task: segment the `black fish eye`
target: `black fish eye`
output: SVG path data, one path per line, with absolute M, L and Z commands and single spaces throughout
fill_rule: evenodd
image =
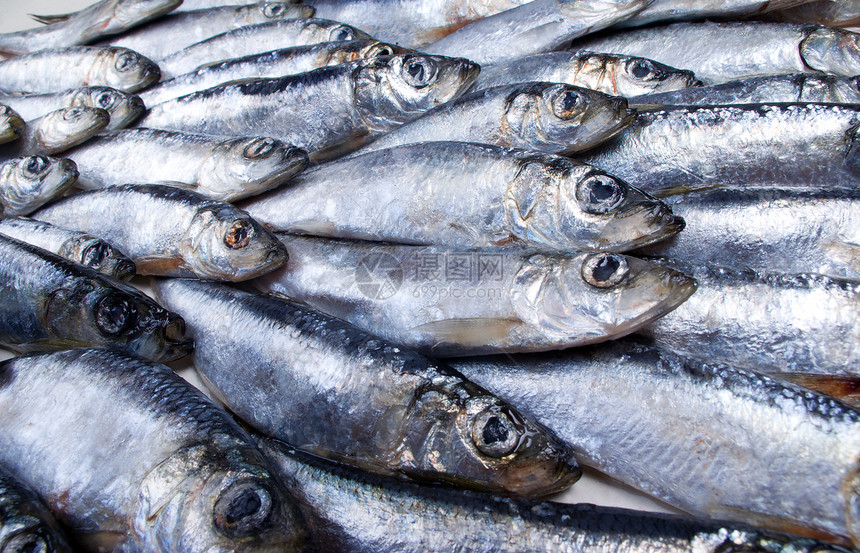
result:
M 266 488 L 259 484 L 252 482 L 242 482 L 227 489 L 216 502 L 214 510 L 214 525 L 220 532 L 230 537 L 244 537 L 256 534 L 270 525 L 270 515 L 273 510 L 272 496 Z
M 515 450 L 519 442 L 519 433 L 510 418 L 498 406 L 486 410 L 478 414 L 473 423 L 472 432 L 472 440 L 479 451 L 491 457 L 499 458 L 509 454 Z
M 82 264 L 93 267 L 100 266 L 109 253 L 110 246 L 103 242 L 98 242 L 89 246 L 83 251 L 81 259 L 82 259 Z
M 127 71 L 131 68 L 137 63 L 138 57 L 135 53 L 131 52 L 127 52 L 120 55 L 115 64 L 116 69 L 121 72 Z
M 394 55 L 393 51 L 390 47 L 386 46 L 379 46 L 377 50 L 374 55 L 377 56 L 385 56 Z
M 274 3 L 268 4 L 264 7 L 264 15 L 269 18 L 276 17 L 280 16 L 286 10 L 286 6 L 282 3 Z
M 248 159 L 254 159 L 266 156 L 274 150 L 276 145 L 276 140 L 269 138 L 262 138 L 255 140 L 247 146 L 246 146 L 243 152 L 243 156 Z
M 100 300 L 96 306 L 95 313 L 95 321 L 97 326 L 100 331 L 109 336 L 116 336 L 121 334 L 133 325 L 135 321 L 135 311 L 132 305 L 123 298 L 114 293 L 106 296 Z
M 29 176 L 36 176 L 45 170 L 49 163 L 48 159 L 46 157 L 39 155 L 34 156 L 30 156 L 27 160 L 25 167 L 25 173 Z
M 332 34 L 332 41 L 346 41 L 353 40 L 353 34 L 351 29 L 345 27 L 341 27 L 334 30 Z
M 629 268 L 626 259 L 622 256 L 615 254 L 597 254 L 588 257 L 584 260 L 581 271 L 583 279 L 589 284 L 598 288 L 609 288 L 618 284 L 623 281 L 629 272 Z
M 427 59 L 412 58 L 405 61 L 403 65 L 404 79 L 409 85 L 418 88 L 422 88 L 428 85 L 432 81 L 434 74 L 433 67 Z
M 248 221 L 242 220 L 234 222 L 225 234 L 224 241 L 227 246 L 232 249 L 239 249 L 248 245 L 250 241 L 251 231 L 251 225 Z
M 578 184 L 576 191 L 576 198 L 581 207 L 585 212 L 593 214 L 603 214 L 615 209 L 624 199 L 624 189 L 620 181 L 608 175 L 598 175 L 589 176 Z
M 97 96 L 96 100 L 97 106 L 103 109 L 108 109 L 114 106 L 115 100 L 115 96 L 110 92 L 103 92 Z
M 632 62 L 630 69 L 630 74 L 637 79 L 647 80 L 651 80 L 659 77 L 661 73 L 657 69 L 649 60 L 639 59 Z
M 562 119 L 568 119 L 578 114 L 581 106 L 584 102 L 580 94 L 575 91 L 568 89 L 556 97 L 553 103 L 553 113 L 558 117 Z

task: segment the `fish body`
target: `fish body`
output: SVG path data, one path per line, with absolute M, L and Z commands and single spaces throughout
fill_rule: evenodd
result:
M 805 0 L 695 0 L 654 0 L 645 9 L 626 20 L 619 23 L 616 28 L 645 26 L 652 23 L 669 21 L 740 18 L 744 16 L 758 16 L 765 13 L 795 6 L 804 2 Z
M 0 443 L 0 460 L 38 493 L 86 550 L 145 552 L 210 552 L 215 551 L 298 552 L 305 536 L 292 503 L 248 436 L 229 415 L 167 367 L 113 351 L 94 349 L 79 349 L 6 360 L 0 367 L 3 384 L 0 393 L 4 431 Z
M 110 123 L 104 129 L 108 131 L 120 129 L 126 127 L 143 114 L 145 107 L 140 97 L 108 87 L 95 86 L 71 89 L 66 91 L 53 93 L 22 95 L 0 94 L 0 102 L 6 102 L 20 113 L 25 120 L 36 119 L 61 108 L 84 107 L 97 108 L 107 110 L 110 116 Z
M 0 149 L 0 159 L 37 155 L 52 155 L 61 153 L 89 139 L 108 126 L 110 119 L 109 112 L 100 108 L 78 107 L 60 109 L 49 113 L 35 120 L 29 121 L 19 140 Z
M 459 250 L 420 246 L 402 246 L 327 240 L 279 235 L 291 253 L 290 264 L 253 282 L 259 290 L 295 299 L 395 343 L 438 357 L 560 349 L 620 337 L 673 309 L 695 291 L 695 282 L 682 275 L 631 257 L 614 254 L 580 254 L 554 255 L 492 250 Z
M 770 13 L 767 18 L 774 20 L 797 23 L 809 23 L 840 27 L 855 27 L 860 24 L 860 6 L 852 0 L 817 0 L 810 2 L 806 2 L 800 5 Z
M 8 553 L 38 552 L 43 553 L 71 553 L 72 550 L 62 529 L 36 494 L 5 469 L 0 468 L 0 527 L 0 549 Z
M 0 144 L 13 141 L 19 138 L 26 128 L 24 119 L 12 108 L 5 104 L 0 106 Z
M 206 384 L 230 409 L 261 432 L 278 437 L 306 451 L 378 473 L 424 480 L 449 482 L 498 493 L 531 496 L 547 495 L 568 487 L 581 473 L 562 445 L 514 409 L 467 382 L 444 365 L 408 350 L 403 350 L 343 322 L 295 303 L 245 292 L 214 283 L 173 279 L 155 282 L 155 290 L 161 301 L 184 314 L 195 342 L 194 364 Z M 235 371 L 235 359 L 248 360 L 242 375 Z
M 67 159 L 36 155 L 13 159 L 0 163 L 0 200 L 6 215 L 27 215 L 42 205 L 64 193 L 77 181 L 78 173 L 75 163 Z
M 190 189 L 208 198 L 229 201 L 261 193 L 283 183 L 307 167 L 307 156 L 305 152 L 274 139 L 263 137 L 248 137 L 223 140 L 207 136 L 140 128 L 102 135 L 65 154 L 77 164 L 79 172 L 78 187 L 85 189 L 97 189 L 120 184 L 164 184 Z
M 679 231 L 684 223 L 660 202 L 595 168 L 552 155 L 487 145 L 452 142 L 434 142 L 400 146 L 325 164 L 299 175 L 290 186 L 245 201 L 241 207 L 274 230 L 292 233 L 419 245 L 434 245 L 461 248 L 515 245 L 558 252 L 574 250 L 622 251 L 662 239 Z
M 273 235 L 242 211 L 225 202 L 208 199 L 194 192 L 161 185 L 122 185 L 68 196 L 33 214 L 33 218 L 99 236 L 117 247 L 132 259 L 139 275 L 153 274 L 175 276 L 195 276 L 202 278 L 238 281 L 256 277 L 283 264 L 287 257 L 285 248 Z

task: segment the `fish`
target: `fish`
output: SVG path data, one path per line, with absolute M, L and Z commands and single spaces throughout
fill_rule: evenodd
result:
M 132 259 L 139 275 L 191 276 L 236 282 L 256 277 L 283 264 L 288 257 L 284 246 L 268 231 L 244 212 L 225 202 L 208 199 L 192 191 L 160 185 L 124 185 L 83 192 L 65 197 L 33 213 L 32 218 L 66 228 L 89 233 L 104 239 L 117 247 Z
M 653 257 L 667 257 L 687 263 L 717 265 L 790 274 L 816 274 L 842 279 L 860 280 L 860 192 L 856 189 L 840 189 L 823 185 L 812 188 L 771 188 L 727 187 L 668 196 L 663 198 L 677 215 L 683 217 L 687 224 L 684 231 L 664 241 L 639 249 L 637 254 Z
M 615 25 L 613 29 L 642 26 L 658 22 L 675 21 L 683 20 L 688 21 L 711 19 L 741 18 L 744 16 L 761 17 L 761 14 L 795 6 L 808 0 L 735 0 L 731 1 L 671 0 L 654 0 L 645 9 L 626 20 Z
M 79 173 L 74 162 L 64 158 L 54 158 L 38 155 L 12 159 L 0 163 L 0 203 L 4 209 L 6 215 L 27 215 L 52 199 L 61 195 L 75 184 Z
M 0 144 L 6 143 L 18 139 L 25 130 L 26 125 L 24 120 L 17 112 L 7 105 L 3 104 L 0 107 Z
M 455 142 L 435 142 L 400 146 L 319 165 L 297 176 L 290 185 L 239 203 L 240 207 L 273 230 L 290 233 L 418 245 L 433 245 L 457 248 L 517 246 L 562 253 L 570 250 L 622 251 L 667 238 L 683 229 L 683 219 L 674 216 L 665 204 L 598 169 L 550 154 L 485 145 Z
M 274 78 L 301 73 L 328 66 L 381 56 L 408 53 L 409 51 L 394 45 L 371 40 L 351 40 L 345 41 L 326 42 L 280 49 L 226 60 L 206 65 L 192 71 L 161 82 L 155 86 L 141 92 L 141 96 L 150 107 L 166 101 L 232 81 L 247 79 Z
M 8 93 L 50 93 L 84 86 L 105 86 L 131 93 L 141 90 L 157 82 L 161 76 L 159 68 L 154 62 L 133 51 L 124 48 L 104 47 L 70 47 L 44 50 L 28 54 L 23 54 L 0 62 L 0 82 L 4 91 Z
M 109 112 L 100 108 L 92 108 L 80 107 L 63 108 L 49 113 L 35 120 L 28 121 L 20 139 L 15 142 L 0 148 L 0 159 L 6 160 L 17 157 L 36 155 L 54 155 L 65 151 L 91 138 L 108 126 L 110 119 Z
M 306 536 L 301 515 L 249 435 L 224 411 L 166 366 L 106 349 L 75 349 L 48 354 L 19 357 L 0 363 L 0 409 L 4 430 L 0 439 L 0 461 L 43 497 L 48 507 L 86 551 L 145 551 L 154 553 L 231 551 L 296 553 L 302 549 Z
M 840 0 L 816 0 L 793 7 L 780 10 L 768 14 L 768 19 L 797 23 L 809 23 L 840 27 L 855 27 L 860 25 L 860 9 L 855 2 Z
M 76 88 L 54 93 L 23 95 L 9 95 L 0 93 L 0 101 L 12 106 L 26 120 L 36 119 L 61 108 L 84 107 L 105 109 L 110 114 L 110 121 L 105 131 L 117 130 L 128 126 L 143 114 L 145 107 L 143 102 L 138 95 L 131 94 L 108 87 L 97 86 Z
M 170 78 L 190 72 L 205 65 L 239 57 L 290 47 L 333 41 L 363 40 L 372 38 L 358 29 L 336 21 L 314 18 L 294 18 L 251 25 L 219 34 L 181 49 L 159 60 L 159 64 L 163 77 Z
M 695 516 L 752 524 L 857 547 L 860 521 L 857 463 L 860 458 L 860 412 L 834 399 L 753 370 L 744 370 L 722 362 L 718 355 L 700 363 L 643 344 L 622 340 L 550 354 L 488 357 L 451 360 L 454 367 L 470 379 L 516 405 L 553 430 L 574 449 L 580 462 Z
M 587 150 L 611 138 L 633 123 L 637 113 L 628 109 L 626 100 L 589 89 L 564 84 L 543 82 L 506 85 L 481 90 L 445 103 L 430 110 L 419 117 L 381 136 L 358 151 L 363 153 L 411 143 L 437 141 L 457 141 L 493 144 L 500 146 L 537 150 L 555 154 L 569 154 Z M 468 121 L 466 125 L 458 123 Z
M 7 470 L 0 466 L 0 507 L 3 511 L 3 519 L 0 525 L 0 549 L 6 553 L 25 553 L 29 552 L 50 553 L 72 553 L 64 532 L 44 504 L 35 493 Z
M 88 234 L 65 229 L 43 222 L 36 221 L 25 217 L 7 217 L 0 220 L 0 233 L 9 237 L 49 251 L 76 263 L 90 267 L 99 272 L 120 280 L 128 281 L 136 274 L 133 262 L 121 252 L 106 241 Z
M 83 189 L 98 189 L 122 183 L 135 184 L 163 184 L 192 190 L 208 198 L 224 201 L 232 201 L 266 191 L 282 184 L 306 168 L 308 159 L 305 151 L 268 137 L 248 137 L 225 140 L 208 136 L 141 128 L 136 128 L 101 135 L 64 154 L 76 163 L 80 174 L 76 186 Z
M 286 1 L 262 1 L 245 5 L 225 6 L 168 15 L 147 25 L 129 30 L 117 37 L 104 41 L 102 45 L 125 47 L 138 52 L 151 59 L 161 59 L 181 49 L 214 36 L 237 28 L 280 19 L 313 17 L 314 9 L 301 3 Z
M 292 255 L 289 264 L 251 282 L 257 290 L 300 301 L 391 342 L 437 357 L 561 349 L 618 338 L 674 309 L 695 291 L 695 281 L 682 274 L 629 256 L 614 254 L 546 254 L 486 249 L 466 250 L 339 241 L 298 236 L 278 235 Z
M 184 357 L 190 352 L 191 344 L 184 336 L 184 323 L 181 318 L 159 306 L 155 301 L 133 287 L 80 264 L 74 263 L 53 253 L 0 234 L 0 285 L 4 299 L 0 321 L 0 343 L 6 348 L 21 352 L 90 346 L 107 345 L 156 361 L 171 361 Z
M 635 122 L 616 137 L 587 152 L 576 156 L 578 161 L 596 166 L 647 192 L 661 197 L 683 192 L 732 184 L 769 187 L 826 185 L 854 188 L 860 174 L 854 142 L 860 118 L 860 107 L 852 105 L 795 104 L 754 104 L 731 106 L 671 106 L 645 111 L 640 110 Z
M 473 88 L 475 90 L 519 82 L 539 81 L 564 83 L 596 90 L 607 94 L 626 97 L 672 91 L 702 85 L 691 71 L 678 69 L 641 57 L 589 52 L 547 52 L 482 66 L 481 72 Z
M 459 491 L 397 482 L 352 470 L 297 452 L 274 440 L 258 438 L 260 447 L 276 466 L 278 473 L 288 486 L 308 522 L 313 542 L 322 550 L 346 553 L 432 552 L 507 553 L 530 551 L 549 551 L 561 553 L 627 551 L 720 553 L 726 551 L 757 551 L 777 553 L 847 553 L 848 549 L 819 541 L 758 529 L 742 524 L 581 504 L 574 505 L 494 497 L 465 490 Z
M 512 407 L 465 380 L 439 362 L 394 345 L 339 320 L 293 302 L 241 291 L 224 285 L 189 279 L 163 279 L 152 283 L 160 302 L 183 315 L 195 344 L 194 365 L 209 390 L 231 410 L 257 430 L 278 437 L 306 451 L 381 474 L 448 483 L 507 495 L 542 496 L 568 488 L 582 473 L 562 444 Z M 240 374 L 235 369 L 237 358 L 248 361 Z
M 481 64 L 491 64 L 504 60 L 557 50 L 574 39 L 610 26 L 643 10 L 648 4 L 649 0 L 535 0 L 530 2 L 478 20 L 463 27 L 428 45 L 422 47 L 421 51 L 431 54 L 464 57 Z
M 49 16 L 35 16 L 37 21 L 50 24 L 36 28 L 0 34 L 0 55 L 11 56 L 34 52 L 40 50 L 80 45 L 86 44 L 101 37 L 122 32 L 132 27 L 142 24 L 169 12 L 181 4 L 183 0 L 101 0 L 75 13 Z
M 842 77 L 831 75 L 819 75 L 807 73 L 789 74 L 747 78 L 706 87 L 693 88 L 654 94 L 650 93 L 628 99 L 629 105 L 718 105 L 776 103 L 824 103 L 855 104 L 860 103 L 860 77 Z
M 860 74 L 860 35 L 839 28 L 781 23 L 749 22 L 704 22 L 700 23 L 679 23 L 617 33 L 607 36 L 577 40 L 571 45 L 571 49 L 603 52 L 646 57 L 677 68 L 692 70 L 704 84 L 716 84 L 749 77 L 803 72 L 814 73 L 826 73 L 848 77 Z
M 355 150 L 373 137 L 388 131 L 438 105 L 462 95 L 474 81 L 480 67 L 466 59 L 409 54 L 367 59 L 319 69 L 303 74 L 271 79 L 254 79 L 225 84 L 165 102 L 151 108 L 140 124 L 146 127 L 223 136 L 263 135 L 272 137 L 306 150 L 314 163 Z M 326 117 L 319 117 L 320 110 L 325 110 Z

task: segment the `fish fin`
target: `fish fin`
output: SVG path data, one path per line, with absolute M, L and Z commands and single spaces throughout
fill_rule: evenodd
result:
M 45 338 L 21 344 L 14 344 L 9 348 L 22 353 L 29 353 L 49 350 L 66 349 L 72 349 L 84 347 L 89 347 L 93 346 L 93 342 L 88 342 L 70 339 L 50 338 Z
M 306 220 L 290 226 L 289 232 L 295 234 L 305 234 L 313 236 L 334 237 L 338 237 L 334 223 L 326 221 L 322 221 Z M 269 230 L 274 230 L 267 225 L 266 225 Z
M 32 19 L 41 24 L 48 25 L 68 20 L 73 14 L 40 15 L 36 14 L 28 14 Z
M 635 103 L 629 103 L 628 106 L 634 109 L 638 112 L 649 111 L 657 110 L 666 108 L 668 106 L 665 104 L 661 104 L 641 103 L 643 104 Z
M 755 526 L 766 527 L 777 531 L 806 537 L 822 541 L 833 542 L 845 546 L 851 547 L 852 543 L 848 536 L 831 533 L 822 528 L 816 528 L 799 521 L 753 511 L 736 506 L 728 506 L 724 505 L 712 510 L 708 510 L 707 515 L 713 518 L 720 518 L 730 520 L 739 520 Z
M 133 259 L 136 269 L 137 275 L 160 275 L 167 276 L 176 275 L 185 264 L 184 260 L 180 257 L 148 256 Z
M 681 195 L 692 192 L 715 189 L 724 187 L 725 185 L 721 183 L 704 183 L 700 184 L 692 184 L 676 186 L 650 191 L 648 193 L 658 198 L 663 198 L 675 195 Z
M 436 343 L 475 347 L 491 344 L 498 344 L 507 340 L 517 326 L 521 325 L 520 321 L 512 319 L 466 318 L 447 319 L 430 322 L 411 328 L 410 332 L 431 335 Z
M 437 41 L 467 25 L 468 25 L 480 18 L 477 17 L 461 17 L 455 21 L 446 25 L 442 25 L 423 30 L 416 33 L 414 40 L 423 46 Z
M 809 374 L 805 373 L 775 373 L 774 376 L 808 389 L 825 394 L 855 406 L 860 406 L 860 377 L 856 376 Z

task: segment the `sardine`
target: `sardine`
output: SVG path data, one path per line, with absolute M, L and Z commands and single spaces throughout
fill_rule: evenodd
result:
M 122 48 L 71 47 L 59 49 L 44 50 L 0 61 L 0 86 L 6 93 L 48 93 L 86 86 L 107 86 L 127 92 L 135 92 L 153 84 L 159 80 L 161 74 L 157 65 L 150 60 L 130 50 Z
M 401 146 L 323 164 L 296 177 L 291 185 L 243 202 L 242 207 L 273 230 L 333 237 L 460 248 L 517 245 L 559 252 L 575 250 L 621 251 L 663 239 L 682 230 L 684 220 L 673 216 L 665 204 L 595 168 L 549 154 L 458 142 L 436 142 Z
M 144 361 L 119 352 L 95 349 L 80 349 L 8 360 L 0 364 L 0 417 L 4 430 L 0 438 L 0 460 L 40 494 L 55 515 L 89 551 L 143 551 L 155 553 L 236 551 L 293 553 L 300 550 L 305 537 L 299 513 L 251 439 L 230 416 L 165 366 Z
M 454 368 L 527 412 L 571 443 L 581 462 L 696 516 L 732 520 L 855 545 L 860 544 L 860 474 L 860 413 L 838 401 L 766 375 L 721 364 L 715 354 L 705 365 L 637 344 L 623 341 L 554 354 L 454 360 Z
M 0 160 L 6 160 L 16 157 L 39 155 L 52 155 L 61 153 L 89 139 L 107 127 L 111 117 L 105 109 L 80 107 L 64 108 L 49 113 L 37 119 L 28 122 L 19 140 L 0 148 Z
M 152 108 L 140 124 L 147 127 L 226 136 L 260 135 L 273 137 L 307 150 L 312 161 L 318 161 L 356 149 L 372 137 L 380 135 L 436 106 L 459 96 L 475 81 L 479 67 L 466 59 L 407 54 L 362 60 L 283 78 L 252 80 L 225 84 L 160 104 Z M 322 109 L 326 117 L 319 117 Z
M 118 37 L 112 38 L 102 44 L 129 48 L 151 59 L 161 59 L 181 49 L 219 34 L 241 27 L 275 20 L 291 18 L 308 18 L 313 16 L 314 8 L 294 1 L 263 1 L 246 5 L 226 6 L 168 15 L 147 25 L 130 30 Z
M 408 350 L 402 350 L 348 324 L 295 303 L 241 291 L 223 285 L 192 280 L 164 279 L 153 284 L 161 302 L 183 314 L 195 343 L 194 364 L 206 385 L 229 409 L 258 430 L 284 440 L 304 450 L 381 474 L 452 483 L 498 493 L 535 496 L 557 492 L 573 483 L 582 474 L 564 446 L 510 406 L 463 379 L 442 364 Z M 237 358 L 248 361 L 241 375 L 234 370 Z
M 53 158 L 38 155 L 13 159 L 0 163 L 0 202 L 5 210 L 5 215 L 27 215 L 45 203 L 61 195 L 77 182 L 78 172 L 75 163 L 70 160 Z
M 247 26 L 217 35 L 189 46 L 161 59 L 159 63 L 163 76 L 171 78 L 194 70 L 204 65 L 224 60 L 286 48 L 332 41 L 345 41 L 371 38 L 367 34 L 353 27 L 331 20 L 308 18 L 297 18 L 275 21 Z
M 483 66 L 474 86 L 475 90 L 520 82 L 540 81 L 564 83 L 583 87 L 618 96 L 631 96 L 664 92 L 702 85 L 691 71 L 677 69 L 645 58 L 588 52 L 548 52 Z
M 715 18 L 719 19 L 740 18 L 744 16 L 759 16 L 764 13 L 798 5 L 809 0 L 655 0 L 649 3 L 648 7 L 628 19 L 617 24 L 615 28 L 642 26 L 657 22 L 674 21 L 682 20 L 687 21 Z
M 194 192 L 161 185 L 122 185 L 67 196 L 33 214 L 33 218 L 71 229 L 89 233 L 107 240 L 129 256 L 135 264 L 138 275 L 192 276 L 219 280 L 240 281 L 256 277 L 283 264 L 288 257 L 284 246 L 268 231 L 242 211 L 225 202 L 208 199 Z
M 7 105 L 0 105 L 0 144 L 6 143 L 18 139 L 25 130 L 25 121 L 17 112 Z
M 163 184 L 190 189 L 208 198 L 226 201 L 231 201 L 267 191 L 285 182 L 305 168 L 308 162 L 307 154 L 302 150 L 267 137 L 249 137 L 224 140 L 207 136 L 149 129 L 126 130 L 100 136 L 65 154 L 77 164 L 79 172 L 78 188 L 97 189 L 119 184 Z
M 860 35 L 841 29 L 817 26 L 775 23 L 747 22 L 732 22 L 724 23 L 706 22 L 702 23 L 682 23 L 631 31 L 576 41 L 571 46 L 575 49 L 647 57 L 674 67 L 692 70 L 698 78 L 708 85 L 755 76 L 805 72 L 853 76 L 860 73 Z
M 296 299 L 392 342 L 439 357 L 567 348 L 624 336 L 676 307 L 695 291 L 695 282 L 682 274 L 632 257 L 615 254 L 584 254 L 552 255 L 492 250 L 455 250 L 431 247 L 386 245 L 294 237 L 279 235 L 292 255 L 288 265 L 253 281 L 257 289 Z
M 171 361 L 190 353 L 191 343 L 185 338 L 183 320 L 164 309 L 146 295 L 131 286 L 106 276 L 88 267 L 71 262 L 53 253 L 0 234 L 0 287 L 3 299 L 0 320 L 0 344 L 15 351 L 33 351 L 74 347 L 106 345 L 126 350 L 138 356 L 160 361 Z
M 407 53 L 405 49 L 393 45 L 371 40 L 352 40 L 346 41 L 327 42 L 281 49 L 222 61 L 203 66 L 198 69 L 162 82 L 141 93 L 141 97 L 150 107 L 166 101 L 232 81 L 248 79 L 274 78 L 306 72 L 322 67 L 382 56 Z
M 586 153 L 576 156 L 577 160 L 594 165 L 648 192 L 663 196 L 678 192 L 733 184 L 767 186 L 809 186 L 822 184 L 855 187 L 860 176 L 860 162 L 854 138 L 860 121 L 860 106 L 808 104 L 756 104 L 745 106 L 727 106 L 671 107 L 639 112 L 635 122 L 615 138 Z
M 648 4 L 649 0 L 536 0 L 476 21 L 459 29 L 439 40 L 421 48 L 423 52 L 440 55 L 465 57 L 481 64 L 490 64 L 513 58 L 557 50 L 572 40 L 604 28 L 623 20 L 642 10 Z
M 140 97 L 108 87 L 98 87 L 77 88 L 55 93 L 20 95 L 0 94 L 0 101 L 14 108 L 26 120 L 35 119 L 62 108 L 81 107 L 99 108 L 107 111 L 110 116 L 110 124 L 104 129 L 108 131 L 120 129 L 126 127 L 143 114 L 145 107 Z
M 815 75 L 806 73 L 747 78 L 706 87 L 693 88 L 654 94 L 650 93 L 629 99 L 631 105 L 641 104 L 664 105 L 718 105 L 772 103 L 827 103 L 856 104 L 860 103 L 860 77 L 842 77 L 830 75 Z
M 309 524 L 313 540 L 322 551 L 337 551 L 341 553 L 448 553 L 454 551 L 466 553 L 519 553 L 524 552 L 579 553 L 608 553 L 622 551 L 637 553 L 679 553 L 686 552 L 715 553 L 753 551 L 765 553 L 847 553 L 846 549 L 821 542 L 752 528 L 744 525 L 602 507 L 586 504 L 575 505 L 496 498 L 487 495 L 395 482 L 334 465 L 293 451 L 275 440 L 261 440 L 257 442 L 275 465 Z
M 664 198 L 675 213 L 687 222 L 684 232 L 638 251 L 643 255 L 667 257 L 694 264 L 718 264 L 742 269 L 746 268 L 792 274 L 807 273 L 860 280 L 860 189 L 843 190 L 827 187 L 815 189 L 755 189 L 730 187 L 723 189 L 687 193 Z
M 64 532 L 37 495 L 5 469 L 0 466 L 0 509 L 3 515 L 0 524 L 0 549 L 5 553 L 73 553 Z
M 855 27 L 860 25 L 860 6 L 855 0 L 817 0 L 769 14 L 769 19 L 799 23 L 810 23 L 841 27 Z

